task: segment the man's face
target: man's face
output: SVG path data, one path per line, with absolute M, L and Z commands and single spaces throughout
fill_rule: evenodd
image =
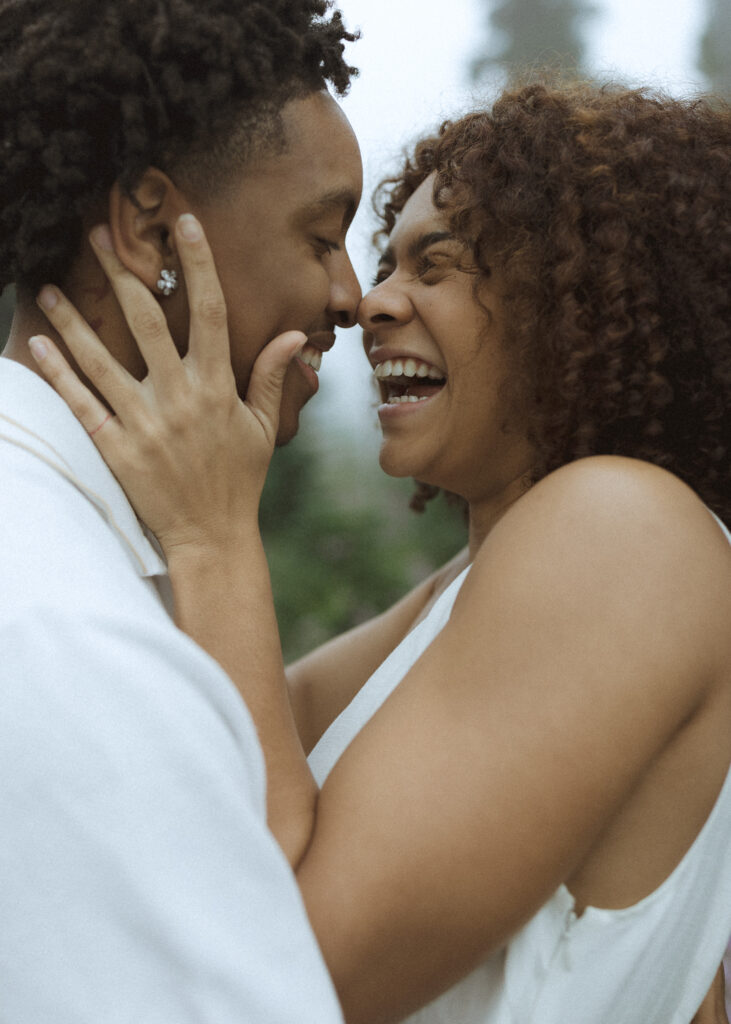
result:
M 345 248 L 345 236 L 361 198 L 362 166 L 358 144 L 346 117 L 330 96 L 323 92 L 287 103 L 282 112 L 287 149 L 283 154 L 263 157 L 244 173 L 232 198 L 210 204 L 198 212 L 212 249 L 227 304 L 233 367 L 240 395 L 245 394 L 254 360 L 269 341 L 286 330 L 299 330 L 308 335 L 311 345 L 305 349 L 305 360 L 332 346 L 335 326 L 352 326 L 362 294 Z M 284 387 L 278 443 L 285 443 L 296 434 L 300 409 L 317 390 L 317 377 L 313 369 L 297 358 L 289 368 Z

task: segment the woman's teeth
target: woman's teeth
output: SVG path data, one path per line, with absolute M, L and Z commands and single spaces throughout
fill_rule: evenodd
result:
M 375 366 L 374 375 L 379 385 L 383 401 L 388 405 L 423 402 L 435 396 L 445 383 L 445 375 L 443 371 L 428 363 L 411 358 L 385 360 Z
M 437 380 L 442 381 L 445 375 L 442 371 L 431 365 L 411 358 L 406 359 L 386 360 L 385 362 L 377 364 L 374 370 L 374 375 L 379 381 L 391 377 L 404 377 Z
M 415 403 L 429 400 L 433 396 L 429 395 L 418 396 L 409 394 L 402 394 L 400 395 L 390 395 L 387 399 L 386 404 L 390 405 L 394 404 Z
M 299 356 L 300 360 L 314 369 L 316 372 L 320 370 L 322 361 L 322 351 L 310 345 L 305 345 Z

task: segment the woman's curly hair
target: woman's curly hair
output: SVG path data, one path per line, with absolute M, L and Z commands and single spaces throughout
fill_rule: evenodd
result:
M 507 393 L 538 452 L 532 481 L 581 456 L 615 454 L 647 460 L 684 479 L 727 524 L 731 521 L 731 423 L 731 332 L 729 276 L 731 248 L 731 109 L 718 100 L 678 100 L 646 90 L 580 85 L 559 88 L 535 83 L 503 94 L 492 108 L 443 125 L 438 134 L 420 141 L 398 177 L 384 181 L 376 197 L 384 234 L 389 234 L 408 197 L 435 171 L 434 201 L 450 218 L 452 230 L 471 247 L 480 275 L 499 269 L 506 288 L 507 347 L 515 363 Z
M 258 146 L 278 144 L 277 115 L 286 101 L 332 84 L 343 95 L 355 70 L 343 61 L 344 44 L 356 38 L 345 30 L 339 11 L 330 13 L 331 0 L 67 0 L 0 0 L 0 290 L 12 282 L 34 291 L 46 281 L 61 283 L 81 243 L 82 217 L 118 183 L 129 192 L 149 165 L 179 171 L 185 183 L 210 195 Z

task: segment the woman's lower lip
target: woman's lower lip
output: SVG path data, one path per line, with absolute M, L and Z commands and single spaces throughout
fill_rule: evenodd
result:
M 387 421 L 393 418 L 411 415 L 419 409 L 429 405 L 437 397 L 440 392 L 436 392 L 436 394 L 428 398 L 423 398 L 415 402 L 385 403 L 378 406 L 378 416 L 381 421 Z

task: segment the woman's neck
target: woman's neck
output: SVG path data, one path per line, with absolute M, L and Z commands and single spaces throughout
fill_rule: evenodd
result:
M 512 480 L 498 492 L 486 497 L 470 500 L 469 505 L 469 542 L 470 560 L 474 559 L 480 547 L 488 535 L 503 516 L 509 509 L 530 487 L 528 474 L 526 470 Z

